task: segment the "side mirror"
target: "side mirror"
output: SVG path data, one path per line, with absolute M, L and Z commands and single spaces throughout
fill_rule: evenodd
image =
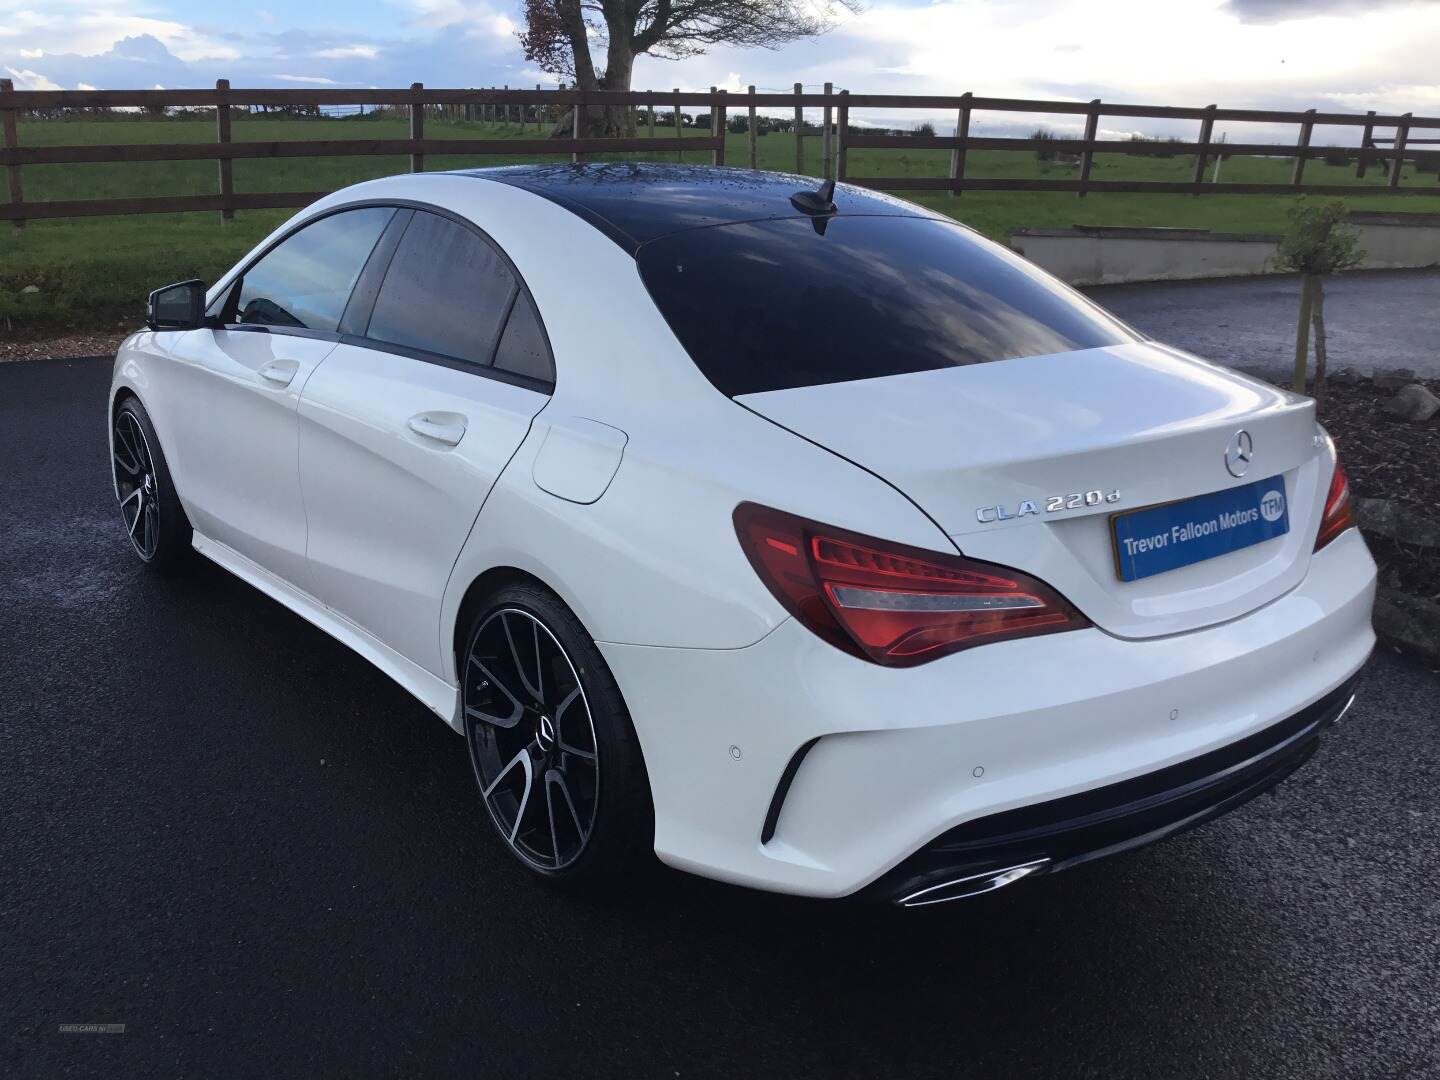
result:
M 199 279 L 193 279 L 164 287 L 150 293 L 147 301 L 146 324 L 150 330 L 186 330 L 202 327 L 204 320 L 205 286 Z

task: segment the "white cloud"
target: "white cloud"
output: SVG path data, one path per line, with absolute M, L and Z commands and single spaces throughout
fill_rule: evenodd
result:
M 487 37 L 512 38 L 519 27 L 505 10 L 487 3 L 476 3 L 465 0 L 405 0 L 415 14 L 411 25 L 428 30 L 462 29 L 469 37 Z
M 21 57 L 27 59 L 39 59 L 43 57 L 44 53 L 43 49 L 38 48 L 34 49 L 21 48 L 19 51 Z
M 526 68 L 519 71 L 519 78 L 525 82 L 527 86 L 531 83 L 548 87 L 558 86 L 561 80 L 558 76 L 535 68 Z
M 96 91 L 97 87 L 84 82 L 80 82 L 76 84 L 76 89 L 80 91 Z
M 136 15 L 116 14 L 94 0 L 46 0 L 45 6 L 39 11 L 0 1 L 0 33 L 25 39 L 22 55 L 66 53 L 92 56 L 104 53 L 123 38 L 149 35 L 161 41 L 171 53 L 183 61 L 239 58 L 240 52 L 203 32 L 176 21 Z
M 283 74 L 272 76 L 277 80 L 294 83 L 320 85 L 338 85 L 336 81 L 326 77 Z
M 317 51 L 313 55 L 318 58 L 327 59 L 375 59 L 379 53 L 379 49 L 372 45 L 357 45 L 329 48 Z
M 4 70 L 10 75 L 17 90 L 41 91 L 50 91 L 64 89 L 42 74 L 28 69 L 18 69 L 7 66 Z

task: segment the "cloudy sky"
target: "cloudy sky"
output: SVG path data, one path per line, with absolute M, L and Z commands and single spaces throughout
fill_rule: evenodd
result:
M 636 89 L 782 87 L 831 81 L 852 91 L 960 93 L 1155 103 L 1440 113 L 1440 0 L 870 0 L 862 13 L 847 17 L 828 35 L 776 51 L 723 49 L 679 63 L 641 59 L 635 77 Z M 515 38 L 522 0 L 259 0 L 258 5 L 225 0 L 0 0 L 0 69 L 24 89 L 204 87 L 223 75 L 236 86 L 402 86 L 418 80 L 432 86 L 532 86 L 553 81 L 526 63 Z

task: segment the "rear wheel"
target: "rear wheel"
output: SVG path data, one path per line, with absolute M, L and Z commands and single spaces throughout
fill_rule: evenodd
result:
M 122 523 L 135 553 L 148 565 L 162 571 L 176 567 L 190 552 L 191 528 L 177 497 L 164 455 L 148 414 L 136 398 L 126 398 L 116 410 L 112 432 L 112 470 L 119 501 Z
M 514 856 L 533 872 L 559 883 L 583 887 L 611 884 L 646 862 L 653 849 L 653 821 L 648 784 L 635 735 L 616 684 L 594 644 L 572 613 L 551 593 L 534 585 L 516 584 L 497 591 L 472 622 L 461 661 L 467 745 L 489 819 Z

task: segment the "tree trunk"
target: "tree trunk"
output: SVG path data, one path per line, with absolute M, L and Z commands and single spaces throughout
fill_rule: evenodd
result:
M 1327 368 L 1326 335 L 1324 319 L 1324 287 L 1323 278 L 1318 277 L 1314 279 L 1313 318 L 1315 349 L 1315 362 L 1314 395 L 1317 405 L 1317 413 L 1322 413 L 1325 405 Z
M 1292 388 L 1298 393 L 1305 393 L 1308 361 L 1309 341 L 1313 291 L 1313 278 L 1309 275 L 1303 275 L 1301 279 L 1301 294 L 1300 311 L 1298 324 Z
M 625 105 L 587 106 L 581 118 L 580 133 L 581 138 L 633 138 L 637 135 L 633 108 Z M 634 56 L 612 41 L 606 70 L 603 76 L 587 78 L 577 73 L 576 88 L 587 91 L 630 91 L 633 72 Z M 573 109 L 566 109 L 551 129 L 550 138 L 571 138 L 574 132 Z

